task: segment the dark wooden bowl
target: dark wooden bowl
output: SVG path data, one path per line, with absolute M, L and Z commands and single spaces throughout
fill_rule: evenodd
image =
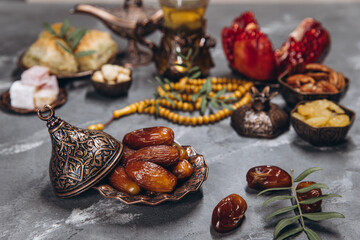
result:
M 298 106 L 303 104 L 307 101 L 304 101 L 297 104 L 295 108 L 291 112 L 291 123 L 294 128 L 296 132 L 301 138 L 310 143 L 316 146 L 333 146 L 338 144 L 342 142 L 345 138 L 349 130 L 353 124 L 355 119 L 356 114 L 351 110 L 339 105 L 345 112 L 345 114 L 349 116 L 350 120 L 350 124 L 346 126 L 342 127 L 313 127 L 298 119 L 292 116 L 293 113 L 297 111 Z
M 109 84 L 101 82 L 98 82 L 91 79 L 92 84 L 96 91 L 102 95 L 106 96 L 107 97 L 117 97 L 121 96 L 126 95 L 128 91 L 131 86 L 132 82 L 132 70 L 130 73 L 130 80 L 128 81 L 123 82 L 114 84 Z
M 289 85 L 285 81 L 288 76 L 288 74 L 283 74 L 285 75 L 280 76 L 278 80 L 280 85 L 280 92 L 282 96 L 288 105 L 292 107 L 296 105 L 298 103 L 302 101 L 309 101 L 321 99 L 327 99 L 337 103 L 344 96 L 348 89 L 350 83 L 349 79 L 345 77 L 345 82 L 346 82 L 345 86 L 342 90 L 337 93 L 305 93 L 299 92 L 295 90 Z

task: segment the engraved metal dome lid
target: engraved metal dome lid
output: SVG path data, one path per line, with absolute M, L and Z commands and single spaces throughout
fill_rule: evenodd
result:
M 92 187 L 105 177 L 117 164 L 120 160 L 123 149 L 123 144 L 105 132 L 94 130 L 82 129 L 71 125 L 65 121 L 54 115 L 54 110 L 51 106 L 47 105 L 42 109 L 37 111 L 38 116 L 41 120 L 46 121 L 52 144 L 52 152 L 49 167 L 49 173 L 51 182 L 56 195 L 59 197 L 66 198 L 77 195 L 87 190 Z M 48 111 L 49 115 L 43 115 Z

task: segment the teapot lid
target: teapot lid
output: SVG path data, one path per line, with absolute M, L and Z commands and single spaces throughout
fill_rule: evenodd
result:
M 46 105 L 44 108 L 37 111 L 38 116 L 41 120 L 46 121 L 52 144 L 52 152 L 49 167 L 49 173 L 51 182 L 55 193 L 58 197 L 67 198 L 77 195 L 87 190 L 92 187 L 104 178 L 117 164 L 120 160 L 123 149 L 123 144 L 108 134 L 104 132 L 96 130 L 81 129 L 71 125 L 58 117 L 54 116 L 54 110 L 50 105 Z M 48 115 L 43 114 L 49 111 Z

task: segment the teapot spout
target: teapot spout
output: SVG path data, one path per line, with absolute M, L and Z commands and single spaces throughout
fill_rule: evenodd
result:
M 105 9 L 88 4 L 77 4 L 71 11 L 72 14 L 77 13 L 83 13 L 91 15 L 97 18 L 102 21 L 105 25 L 114 27 L 119 28 L 124 28 L 135 27 L 135 23 L 132 23 L 119 18 Z M 134 26 L 129 26 L 129 25 L 133 25 Z

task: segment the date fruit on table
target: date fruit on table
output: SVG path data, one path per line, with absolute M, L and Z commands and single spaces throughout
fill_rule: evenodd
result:
M 291 178 L 289 174 L 284 170 L 276 166 L 272 166 L 264 165 L 262 166 L 257 166 L 250 169 L 248 171 L 246 175 L 246 178 L 248 185 L 249 188 L 257 189 L 259 190 L 271 188 L 288 187 L 292 186 L 291 185 Z
M 240 225 L 244 215 L 247 209 L 247 204 L 245 200 L 240 196 L 236 194 L 231 194 L 220 201 L 216 206 L 213 211 L 212 216 L 212 226 L 215 231 L 222 233 L 228 232 L 234 229 Z
M 126 172 L 131 179 L 135 181 L 138 185 L 145 189 L 149 191 L 158 192 L 169 192 L 173 191 L 177 183 L 177 178 L 170 172 L 164 168 L 154 163 L 145 161 L 134 162 L 128 163 L 125 168 Z
M 109 177 L 109 183 L 115 188 L 120 191 L 128 193 L 132 195 L 136 195 L 140 193 L 141 189 L 133 180 L 129 178 L 129 177 L 126 173 L 124 167 L 121 166 L 117 166 L 112 172 Z
M 302 63 L 322 62 L 329 51 L 330 47 L 330 36 L 327 30 L 322 27 L 321 23 L 312 18 L 305 18 L 289 36 L 280 49 L 274 50 L 271 42 L 265 33 L 261 32 L 260 27 L 252 12 L 246 12 L 235 19 L 230 27 L 224 27 L 221 33 L 224 52 L 231 68 L 240 73 L 252 79 L 263 81 L 274 80 L 284 72 L 297 64 Z
M 304 200 L 316 197 L 318 197 L 322 196 L 322 192 L 320 188 L 316 189 L 314 189 L 304 193 L 297 193 L 297 197 L 299 201 L 300 202 Z M 321 206 L 322 202 L 321 200 L 312 204 L 300 204 L 300 207 L 303 212 L 308 213 L 312 213 L 317 212 L 321 210 Z M 309 186 L 315 184 L 315 182 L 311 181 L 303 181 L 305 182 L 301 182 L 297 185 L 296 190 L 298 190 Z
M 174 139 L 174 134 L 173 130 L 167 127 L 157 126 L 159 127 L 152 127 L 139 129 L 126 134 L 123 139 L 123 143 L 127 146 L 134 149 L 138 149 L 149 146 L 158 145 L 170 145 L 173 143 Z
M 171 146 L 165 145 L 157 145 L 153 146 L 150 146 L 142 148 L 133 153 L 132 155 L 127 158 L 127 160 L 126 164 L 137 161 L 147 161 L 152 162 L 164 167 L 169 167 L 174 166 L 178 163 L 179 159 L 179 150 L 176 148 Z

